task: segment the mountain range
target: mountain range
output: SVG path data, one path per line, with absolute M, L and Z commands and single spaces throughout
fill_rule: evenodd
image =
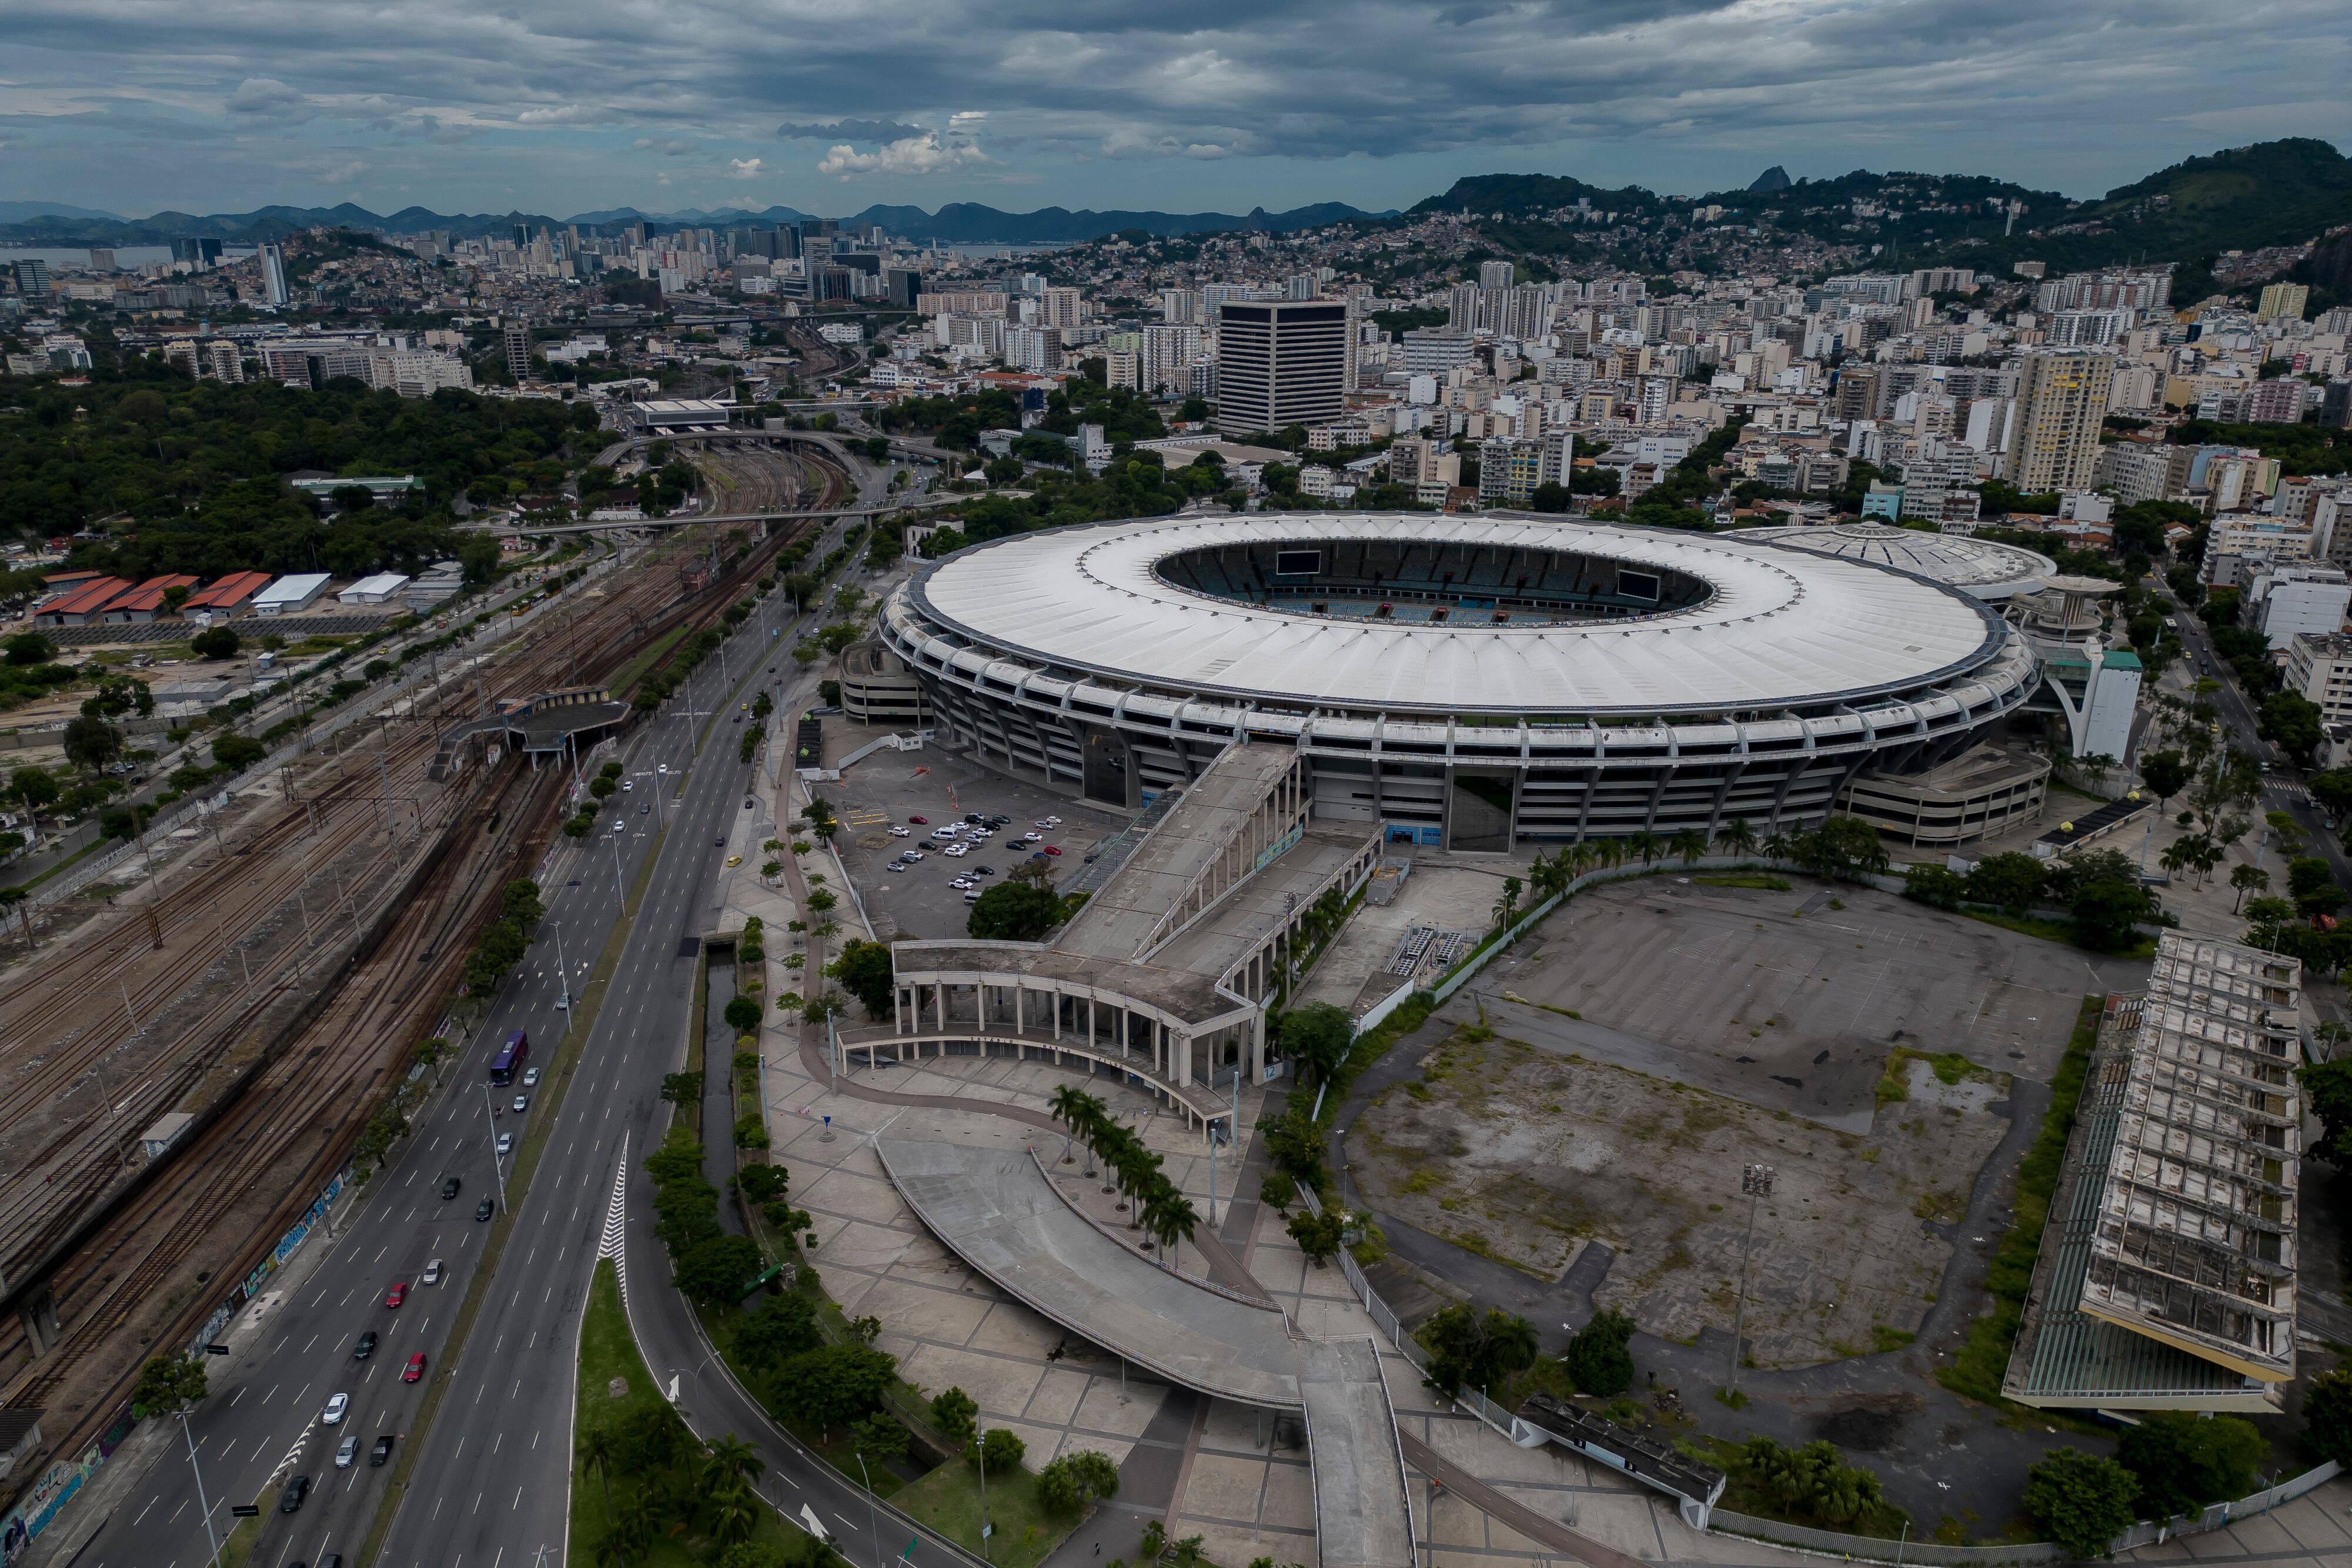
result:
M 344 226 L 398 235 L 443 229 L 465 237 L 506 234 L 517 225 L 617 229 L 639 221 L 667 226 L 795 223 L 813 215 L 792 207 L 694 209 L 652 214 L 626 206 L 559 217 L 538 213 L 445 214 L 416 205 L 382 215 L 351 203 L 322 208 L 273 205 L 241 214 L 196 214 L 167 210 L 139 220 L 61 204 L 18 201 L 0 204 L 0 245 L 78 246 L 155 245 L 182 237 L 210 237 L 236 243 L 256 243 L 316 226 Z M 934 213 L 915 206 L 877 204 L 837 220 L 845 230 L 880 226 L 893 234 L 947 243 L 1029 243 L 1085 240 L 1135 228 L 1158 235 L 1252 229 L 1288 232 L 1343 220 L 1390 217 L 1393 212 L 1371 213 L 1341 204 L 1319 204 L 1272 214 L 1258 207 L 1246 214 L 1050 208 L 1017 214 L 976 203 L 950 203 Z
M 1553 216 L 1577 205 L 1651 218 L 1695 202 L 1722 206 L 1727 220 L 1837 243 L 1883 246 L 1882 264 L 1916 264 L 1934 255 L 2002 272 L 2012 259 L 2041 258 L 2055 271 L 2138 259 L 2200 264 L 2225 250 L 2294 244 L 2352 225 L 2352 162 L 2326 141 L 2299 137 L 2191 157 L 2088 202 L 1984 175 L 1856 171 L 1839 177 L 1791 180 L 1775 164 L 1751 185 L 1697 198 L 1667 197 L 1636 184 L 1606 189 L 1567 175 L 1501 173 L 1465 177 L 1402 215 L 1468 212 L 1499 248 L 1567 255 L 1591 239 L 1589 226 Z M 138 220 L 67 204 L 0 201 L 0 246 L 123 246 L 198 235 L 250 243 L 322 225 L 402 235 L 439 228 L 467 237 L 572 224 L 611 231 L 637 221 L 669 226 L 796 222 L 808 215 L 789 205 L 647 214 L 628 206 L 562 216 L 527 213 L 445 214 L 416 205 L 383 216 L 351 203 L 326 208 L 273 205 L 241 214 L 158 213 Z M 1017 214 L 979 204 L 950 203 L 931 213 L 917 206 L 877 204 L 838 220 L 845 230 L 876 226 L 912 239 L 960 243 L 1081 241 L 1131 230 L 1164 236 L 1252 229 L 1285 233 L 1345 221 L 1377 224 L 1401 215 L 1334 203 L 1242 214 L 1046 208 Z

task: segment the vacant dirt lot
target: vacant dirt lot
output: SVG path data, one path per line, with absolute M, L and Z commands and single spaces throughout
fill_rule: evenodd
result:
M 1775 1196 L 1758 1207 L 1746 1331 L 1759 1365 L 1801 1365 L 1885 1347 L 1916 1329 L 1951 1250 L 1950 1227 L 1964 1214 L 1970 1183 L 2008 1124 L 1985 1107 L 2005 1092 L 2006 1075 L 1946 1061 L 1947 1085 L 1927 1061 L 1907 1056 L 1895 1064 L 1909 1098 L 1887 1103 L 1861 1135 L 1627 1068 L 1467 1028 L 1425 1059 L 1423 1079 L 1398 1084 L 1359 1118 L 1349 1142 L 1353 1173 L 1371 1204 L 1412 1225 L 1549 1279 L 1560 1273 L 1585 1239 L 1602 1241 L 1618 1253 L 1595 1300 L 1633 1316 L 1643 1330 L 1688 1343 L 1708 1326 L 1727 1332 L 1732 1325 L 1748 1207 L 1739 1196 L 1742 1166 L 1756 1160 L 1776 1167 Z

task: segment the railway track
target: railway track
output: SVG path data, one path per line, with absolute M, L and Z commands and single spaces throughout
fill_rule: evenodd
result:
M 140 1342 L 172 1344 L 200 1323 L 227 1279 L 242 1278 L 258 1260 L 246 1254 L 275 1240 L 341 1164 L 418 1026 L 419 1011 L 448 992 L 472 925 L 488 917 L 492 851 L 483 845 L 445 854 L 394 925 L 338 986 L 317 1021 L 174 1161 L 173 1180 L 143 1191 L 55 1273 L 59 1303 L 70 1312 L 62 1339 L 7 1392 L 7 1405 L 38 1404 L 71 1385 L 82 1426 L 100 1420 L 128 1388 L 142 1355 L 121 1343 L 139 1306 L 205 1249 L 221 1250 L 217 1230 L 233 1216 L 242 1216 L 235 1251 L 183 1307 Z M 604 630 L 589 636 L 583 659 L 576 627 L 559 636 L 541 635 L 500 664 L 501 692 L 541 690 L 577 668 L 590 681 L 611 674 L 670 630 L 709 622 L 761 572 L 781 539 L 754 549 L 699 593 L 681 596 L 667 570 L 620 572 L 594 612 Z M 412 771 L 418 789 L 438 721 L 402 726 L 407 738 L 383 737 L 395 792 Z M 493 807 L 512 847 L 551 824 L 555 778 L 541 775 L 529 810 Z M 174 1083 L 197 1084 L 218 1061 L 184 1039 Z M 281 988 L 217 1019 L 225 1039 L 285 996 Z M 29 1347 L 13 1319 L 0 1330 L 0 1368 L 22 1365 Z M 845 476 L 824 466 L 820 509 L 848 487 Z M 453 800 L 430 825 L 446 834 L 459 809 Z M 473 716 L 474 708 L 436 706 L 449 723 Z M 497 799 L 532 776 L 508 771 Z M 61 1447 L 84 1440 L 78 1430 L 60 1434 Z M 682 539 L 673 549 L 698 552 L 701 542 Z M 362 789 L 353 798 L 372 806 L 376 797 Z M 136 949 L 136 933 L 113 950 Z

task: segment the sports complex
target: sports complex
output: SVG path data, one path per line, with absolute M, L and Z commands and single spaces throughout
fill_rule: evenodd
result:
M 1594 836 L 1715 831 L 1738 817 L 1764 833 L 1821 821 L 1857 777 L 1919 777 L 1959 757 L 2033 697 L 2042 677 L 2036 651 L 1976 584 L 1923 569 L 1918 554 L 1842 555 L 1760 537 L 1680 535 L 1532 517 L 1265 513 L 1092 523 L 978 543 L 922 569 L 887 604 L 879 632 L 891 668 L 919 687 L 933 722 L 991 765 L 1047 786 L 1133 810 L 1194 781 L 1236 740 L 1295 747 L 1304 757 L 1314 820 L 1384 825 L 1387 838 L 1470 851 Z M 2029 588 L 2040 557 L 2017 549 L 1990 570 Z M 1983 580 L 1990 544 L 1978 544 L 1963 572 Z

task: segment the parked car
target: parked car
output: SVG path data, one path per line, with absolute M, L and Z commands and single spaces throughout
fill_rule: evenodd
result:
M 928 818 L 919 815 L 910 815 L 908 819 L 908 823 L 919 826 L 928 824 Z
M 903 838 L 910 836 L 910 830 L 903 826 L 893 824 L 887 830 L 890 837 Z
M 1060 857 L 1064 852 L 1058 846 L 1047 845 L 1044 847 L 1043 852 L 1048 856 Z

